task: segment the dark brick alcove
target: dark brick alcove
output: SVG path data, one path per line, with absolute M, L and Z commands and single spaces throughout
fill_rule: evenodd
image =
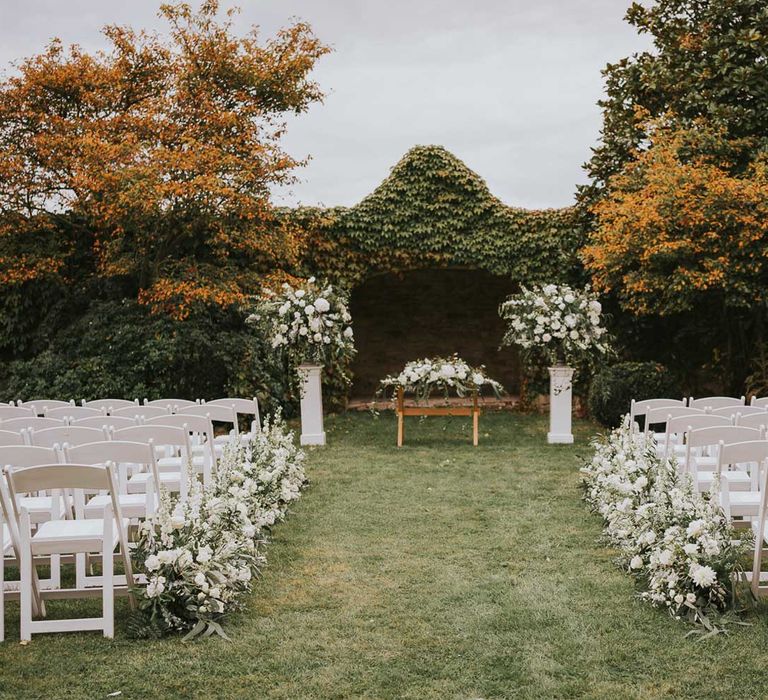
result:
M 455 352 L 473 365 L 485 364 L 491 376 L 501 381 L 510 393 L 518 393 L 520 378 L 519 359 L 514 349 L 497 350 L 504 331 L 504 324 L 498 315 L 498 305 L 510 294 L 516 291 L 516 285 L 508 278 L 495 276 L 480 270 L 454 269 L 434 269 L 377 275 L 368 279 L 352 291 L 350 304 L 358 353 L 352 367 L 354 374 L 353 397 L 370 398 L 376 390 L 379 380 L 388 374 L 398 372 L 407 361 L 437 355 L 449 355 Z

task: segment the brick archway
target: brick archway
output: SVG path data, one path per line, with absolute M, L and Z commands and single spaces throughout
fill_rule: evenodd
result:
M 472 364 L 485 364 L 491 376 L 502 382 L 509 393 L 518 393 L 520 382 L 520 364 L 516 350 L 508 348 L 499 351 L 498 347 L 504 331 L 504 323 L 498 316 L 498 305 L 510 294 L 517 291 L 516 284 L 506 277 L 495 276 L 481 270 L 467 269 L 429 269 L 377 275 L 368 279 L 352 291 L 350 306 L 354 324 L 358 353 L 352 368 L 355 376 L 352 393 L 355 398 L 370 398 L 385 375 L 399 371 L 406 361 L 436 355 L 449 355 L 455 352 Z

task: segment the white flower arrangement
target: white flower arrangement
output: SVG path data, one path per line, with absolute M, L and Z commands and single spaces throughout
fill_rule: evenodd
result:
M 447 397 L 451 392 L 461 397 L 481 392 L 484 387 L 488 387 L 498 396 L 504 389 L 500 383 L 488 377 L 483 366 L 473 367 L 456 355 L 447 358 L 437 357 L 408 362 L 398 375 L 390 375 L 380 381 L 380 392 L 386 393 L 387 389 L 396 390 L 401 387 L 405 392 L 415 394 L 418 400 L 425 400 L 435 391 L 441 392 Z
M 262 431 L 246 444 L 228 444 L 220 461 L 214 482 L 205 490 L 195 478 L 186 503 L 162 491 L 158 511 L 141 525 L 136 549 L 132 553 L 137 571 L 146 575 L 146 586 L 138 590 L 139 608 L 148 622 L 161 632 L 187 631 L 186 639 L 216 633 L 226 637 L 220 623 L 224 616 L 243 607 L 243 594 L 249 590 L 265 559 L 261 551 L 264 529 L 283 518 L 289 504 L 298 498 L 306 480 L 303 467 L 304 453 L 295 446 L 293 436 L 280 419 L 265 422 Z
M 329 285 L 321 285 L 313 276 L 296 287 L 284 282 L 278 291 L 264 288 L 253 312 L 247 317 L 246 322 L 256 326 L 265 334 L 274 349 L 286 352 L 293 362 L 330 363 L 338 359 L 349 360 L 355 355 L 354 337 L 348 305 L 347 296 Z
M 628 417 L 622 426 L 607 436 L 594 440 L 594 457 L 581 469 L 586 501 L 604 518 L 606 539 L 621 551 L 620 563 L 645 586 L 639 597 L 657 606 L 664 606 L 675 619 L 685 618 L 712 628 L 708 615 L 711 610 L 723 611 L 728 605 L 740 559 L 750 548 L 750 541 L 739 538 L 720 508 L 716 488 L 709 494 L 697 493 L 688 475 L 679 475 L 676 465 L 658 458 L 653 438 L 630 430 Z
M 602 305 L 586 286 L 582 291 L 566 285 L 551 284 L 530 289 L 523 287 L 521 293 L 509 297 L 499 308 L 500 316 L 509 323 L 501 345 L 516 345 L 528 352 L 543 354 L 551 364 L 566 362 L 574 366 L 609 352 L 606 329 L 602 324 Z

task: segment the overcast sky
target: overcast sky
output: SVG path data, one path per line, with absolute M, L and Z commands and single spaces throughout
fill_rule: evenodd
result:
M 284 144 L 294 157 L 312 156 L 309 166 L 299 172 L 300 182 L 275 196 L 278 204 L 353 205 L 375 188 L 409 147 L 418 144 L 442 144 L 483 177 L 493 192 L 509 205 L 537 208 L 565 206 L 572 202 L 576 184 L 585 180 L 581 167 L 599 136 L 600 113 L 596 103 L 602 92 L 601 70 L 605 64 L 647 47 L 648 39 L 637 35 L 622 19 L 630 0 L 308 0 L 239 0 L 238 28 L 258 24 L 266 37 L 295 16 L 308 21 L 322 40 L 332 45 L 335 51 L 321 60 L 314 75 L 327 93 L 326 101 L 291 122 Z M 39 51 L 53 35 L 91 50 L 106 46 L 99 29 L 106 23 L 128 24 L 136 28 L 164 28 L 156 13 L 160 0 L 0 0 L 0 64 L 5 69 L 9 63 Z

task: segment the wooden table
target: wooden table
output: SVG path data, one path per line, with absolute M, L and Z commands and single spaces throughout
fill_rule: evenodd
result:
M 471 416 L 473 421 L 473 446 L 478 446 L 479 438 L 479 421 L 480 409 L 478 403 L 478 396 L 475 392 L 472 397 L 472 404 L 465 406 L 405 406 L 404 392 L 402 387 L 398 387 L 396 409 L 398 423 L 397 434 L 397 446 L 402 447 L 404 435 L 404 416 Z

